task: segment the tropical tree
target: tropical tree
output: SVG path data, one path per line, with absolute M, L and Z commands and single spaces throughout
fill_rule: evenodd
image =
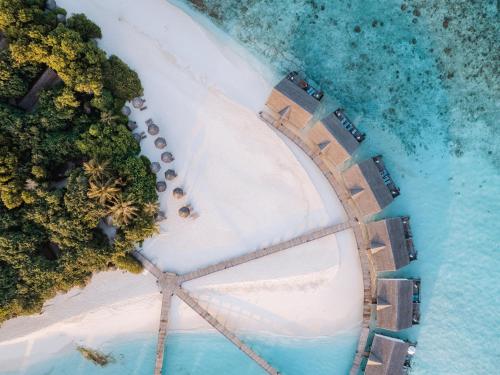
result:
M 108 202 L 113 201 L 117 196 L 120 190 L 117 186 L 116 181 L 111 178 L 106 179 L 108 180 L 93 180 L 89 181 L 89 189 L 87 193 L 87 196 L 92 199 L 96 199 L 100 204 L 104 206 Z
M 112 217 L 114 222 L 121 226 L 129 224 L 133 218 L 137 216 L 138 209 L 133 201 L 124 200 L 122 196 L 118 196 L 118 197 L 114 199 L 109 207 L 109 212 Z
M 157 214 L 159 210 L 159 206 L 158 202 L 149 202 L 145 204 L 144 203 L 143 211 L 146 215 L 151 216 L 153 216 Z
M 107 174 L 109 167 L 109 161 L 98 161 L 92 158 L 91 160 L 83 164 L 84 171 L 86 175 L 91 181 L 95 181 L 104 178 Z

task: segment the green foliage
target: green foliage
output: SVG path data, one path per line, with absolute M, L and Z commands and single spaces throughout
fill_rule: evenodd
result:
M 0 322 L 15 316 L 40 311 L 44 302 L 58 292 L 85 285 L 93 273 L 114 265 L 134 273 L 141 272 L 141 265 L 129 254 L 133 248 L 157 231 L 154 218 L 156 201 L 155 176 L 150 172 L 148 159 L 139 155 L 140 148 L 126 127 L 127 118 L 119 112 L 125 100 L 142 94 L 142 88 L 136 73 L 129 69 L 119 58 L 112 56 L 109 60 L 92 39 L 100 37 L 100 29 L 83 15 L 72 16 L 66 24 L 58 23 L 56 17 L 62 10 L 44 11 L 45 0 L 0 0 L 0 28 L 9 40 L 9 48 L 0 52 L 0 182 Z M 56 71 L 63 81 L 62 85 L 40 93 L 36 109 L 28 114 L 11 106 L 12 100 L 23 96 L 36 79 L 47 66 Z M 112 215 L 116 231 L 115 239 L 109 237 L 102 231 L 104 219 Z
M 143 89 L 137 73 L 132 70 L 120 59 L 116 56 L 112 55 L 104 66 L 104 85 L 113 93 L 115 97 L 125 100 L 129 100 L 135 97 L 142 96 L 143 94 Z
M 67 20 L 66 25 L 68 28 L 73 30 L 77 32 L 81 35 L 83 40 L 87 41 L 91 39 L 98 38 L 102 37 L 101 29 L 97 25 L 91 21 L 83 14 L 75 14 Z
M 132 256 L 128 253 L 122 254 L 117 253 L 112 259 L 112 262 L 118 267 L 122 269 L 126 270 L 132 273 L 137 274 L 141 273 L 143 269 L 141 263 L 139 262 Z

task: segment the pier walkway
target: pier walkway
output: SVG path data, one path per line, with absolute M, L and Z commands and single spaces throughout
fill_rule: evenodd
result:
M 222 324 L 181 287 L 184 282 L 196 279 L 270 255 L 349 229 L 356 230 L 357 222 L 345 222 L 339 224 L 331 225 L 273 245 L 206 267 L 181 275 L 162 271 L 139 251 L 135 251 L 131 254 L 142 264 L 144 268 L 156 278 L 162 294 L 162 302 L 158 334 L 157 347 L 154 375 L 161 375 L 164 361 L 165 345 L 168 327 L 168 318 L 172 296 L 176 295 L 211 325 L 260 366 L 270 375 L 276 375 L 280 373 Z
M 195 271 L 179 276 L 180 283 L 182 283 L 208 275 L 232 267 L 276 253 L 302 244 L 310 242 L 335 233 L 348 229 L 352 227 L 351 223 L 345 222 L 320 229 L 271 246 L 260 249 L 207 267 L 201 268 Z
M 225 327 L 212 315 L 206 310 L 182 288 L 177 290 L 176 295 L 195 311 L 197 313 L 213 327 L 222 334 L 244 353 L 262 367 L 269 375 L 277 375 L 280 373 L 275 369 L 266 361 L 256 353 L 233 333 Z

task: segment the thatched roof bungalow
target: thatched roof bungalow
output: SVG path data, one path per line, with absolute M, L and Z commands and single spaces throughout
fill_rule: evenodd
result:
M 367 224 L 368 234 L 368 250 L 370 254 L 377 272 L 395 271 L 407 265 L 411 261 L 416 259 L 416 252 L 413 247 L 411 232 L 409 226 L 409 217 L 399 217 L 397 218 L 389 218 L 373 222 Z
M 323 95 L 321 91 L 315 89 L 304 80 L 300 78 L 297 72 L 292 72 L 274 87 L 265 105 L 272 111 L 274 116 L 283 122 L 291 124 L 299 129 L 303 129 L 311 119 L 318 106 Z
M 52 87 L 61 81 L 59 77 L 55 71 L 49 68 L 47 68 L 31 88 L 29 92 L 22 98 L 18 104 L 19 107 L 27 111 L 32 110 L 35 106 L 38 100 L 39 95 L 41 91 Z
M 364 373 L 367 375 L 405 375 L 410 365 L 411 356 L 414 354 L 414 347 L 408 343 L 402 340 L 378 334 L 375 334 L 372 343 L 368 359 Z
M 396 187 L 382 162 L 381 155 L 370 159 L 366 160 L 358 164 L 354 165 L 342 173 L 345 184 L 353 200 L 354 200 L 363 216 L 375 214 L 380 211 L 392 202 L 399 194 L 399 189 Z
M 376 313 L 377 327 L 393 331 L 398 331 L 404 329 L 409 328 L 414 324 L 418 324 L 419 320 L 420 284 L 420 280 L 404 279 L 379 279 L 377 281 L 377 304 Z
M 364 139 L 364 134 L 358 131 L 354 126 L 347 118 L 340 109 L 338 109 L 314 125 L 308 134 L 308 138 L 318 147 L 322 156 L 327 163 L 337 166 L 343 163 L 351 157 Z

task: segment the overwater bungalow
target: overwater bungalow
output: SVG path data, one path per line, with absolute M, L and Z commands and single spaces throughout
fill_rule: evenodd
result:
M 399 194 L 399 190 L 394 183 L 383 163 L 381 156 L 377 156 L 352 166 L 342 173 L 345 184 L 353 200 L 354 200 L 363 216 L 375 214 L 380 211 L 392 202 Z
M 342 110 L 338 109 L 314 125 L 308 134 L 308 137 L 318 148 L 325 161 L 335 166 L 340 165 L 351 157 L 365 137 L 364 133 L 360 132 L 345 115 Z
M 411 359 L 415 352 L 415 347 L 406 341 L 375 333 L 371 346 L 369 355 L 364 372 L 367 375 L 406 375 L 411 364 Z
M 19 101 L 18 106 L 24 110 L 29 111 L 33 109 L 38 100 L 39 95 L 42 90 L 52 87 L 61 81 L 59 77 L 55 71 L 49 68 L 47 68 L 31 88 L 29 92 Z
M 377 302 L 376 315 L 377 327 L 393 331 L 398 331 L 404 329 L 409 328 L 414 324 L 419 324 L 420 315 L 419 311 L 420 297 L 420 280 L 408 279 L 379 279 L 377 281 Z
M 321 91 L 316 89 L 309 84 L 305 79 L 301 78 L 297 72 L 291 72 L 281 81 L 274 87 L 265 105 L 271 110 L 274 121 L 281 121 L 287 124 L 289 123 L 299 129 L 304 128 L 311 119 L 318 106 L 323 95 Z
M 368 244 L 368 248 L 375 268 L 377 272 L 395 271 L 405 266 L 418 257 L 413 246 L 412 237 L 408 217 L 399 217 L 397 218 L 389 218 L 373 222 L 367 224 L 368 234 L 369 239 Z

